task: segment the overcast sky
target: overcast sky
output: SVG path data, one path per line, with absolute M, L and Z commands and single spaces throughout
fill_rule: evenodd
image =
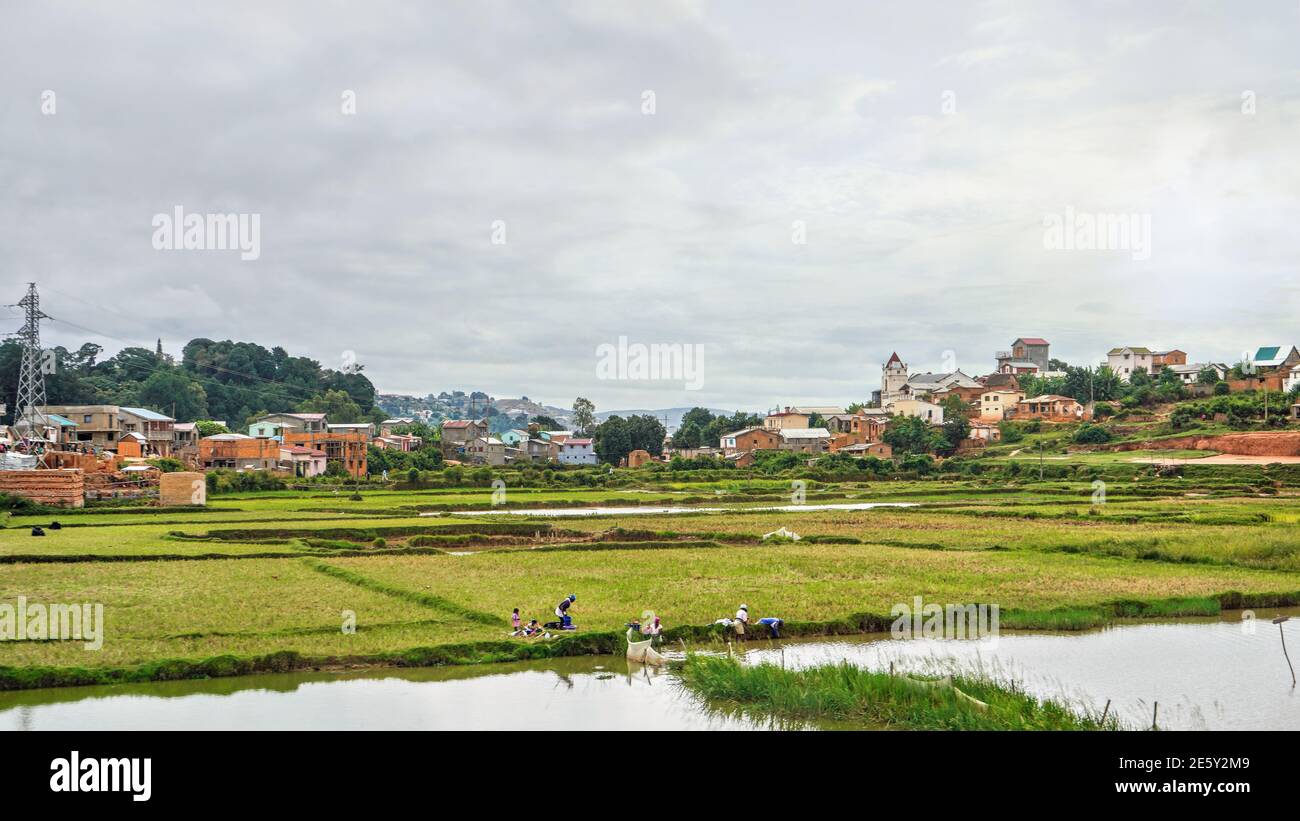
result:
M 584 394 L 601 409 L 695 405 L 757 409 L 780 403 L 846 403 L 867 398 L 894 349 L 916 369 L 940 368 L 948 350 L 966 373 L 986 373 L 1015 336 L 1046 336 L 1056 357 L 1091 365 L 1115 344 L 1184 348 L 1194 360 L 1235 360 L 1246 347 L 1299 343 L 1297 264 L 1300 254 L 1300 2 L 1123 2 L 567 3 L 76 4 L 5 1 L 0 26 L 0 300 L 16 302 L 28 280 L 38 281 L 47 313 L 45 344 L 152 345 L 158 336 L 174 354 L 191 337 L 256 341 L 340 367 L 351 351 L 382 392 L 420 393 L 472 388 L 564 405 Z M 260 258 L 243 262 L 236 250 L 155 251 L 152 219 L 179 206 L 187 212 L 260 214 Z M 596 347 L 619 340 L 704 346 L 703 386 L 597 379 Z M 1150 215 L 1150 253 L 1045 248 L 1045 218 L 1076 213 Z M 344 92 L 355 93 L 355 114 L 343 113 Z

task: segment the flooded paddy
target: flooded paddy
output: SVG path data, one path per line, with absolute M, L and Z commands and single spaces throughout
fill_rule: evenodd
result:
M 0 692 L 0 730 L 203 729 L 765 729 L 771 721 L 719 716 L 682 688 L 672 672 L 628 664 L 622 657 L 590 656 L 480 666 L 295 673 L 193 681 Z M 885 634 L 776 642 L 752 642 L 743 653 L 748 662 L 779 661 L 793 667 L 847 660 L 870 669 L 936 673 L 957 669 L 1017 680 L 1032 694 L 1099 712 L 1110 699 L 1112 712 L 1133 728 L 1150 726 L 1154 702 L 1159 702 L 1160 729 L 1300 729 L 1300 694 L 1292 685 L 1273 615 L 1300 615 L 1300 609 L 1260 610 L 1250 618 L 1233 611 L 1216 618 L 1130 623 L 1078 633 L 1005 632 L 994 641 L 894 640 Z M 1290 622 L 1288 636 L 1293 657 L 1300 646 L 1300 622 Z

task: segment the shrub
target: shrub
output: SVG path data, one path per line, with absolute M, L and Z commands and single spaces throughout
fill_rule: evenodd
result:
M 1074 433 L 1073 442 L 1081 444 L 1098 444 L 1109 442 L 1112 437 L 1109 431 L 1105 428 L 1101 426 L 1089 423 L 1085 423 Z

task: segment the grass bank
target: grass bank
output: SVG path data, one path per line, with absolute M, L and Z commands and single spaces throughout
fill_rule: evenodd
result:
M 923 680 L 861 669 L 847 663 L 829 664 L 803 669 L 786 669 L 774 662 L 746 666 L 733 657 L 713 657 L 690 654 L 678 671 L 684 684 L 711 709 L 721 713 L 768 717 L 782 722 L 827 721 L 848 727 L 923 730 L 1077 730 L 1120 729 L 1116 719 L 1082 714 L 1054 701 L 1039 701 L 1011 683 L 1000 683 L 958 676 L 946 681 Z

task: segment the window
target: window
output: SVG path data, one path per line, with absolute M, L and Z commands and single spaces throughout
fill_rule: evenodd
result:
M 91 414 L 83 414 L 83 424 L 87 424 L 92 422 L 92 418 L 93 418 Z

